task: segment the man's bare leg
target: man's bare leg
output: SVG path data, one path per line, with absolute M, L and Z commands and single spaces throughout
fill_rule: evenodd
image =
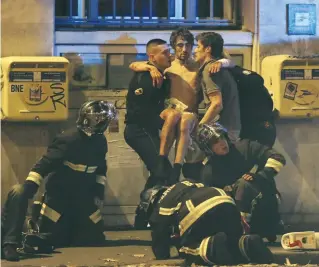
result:
M 161 132 L 160 141 L 160 149 L 158 163 L 156 169 L 154 173 L 155 177 L 157 183 L 162 183 L 166 184 L 169 179 L 169 174 L 171 171 L 172 167 L 168 157 L 169 152 L 173 144 L 175 138 L 176 132 L 176 126 L 179 121 L 181 117 L 180 113 L 174 109 L 168 108 L 163 111 L 160 115 L 163 120 L 165 121 Z
M 197 122 L 197 116 L 193 113 L 183 113 L 183 114 L 178 127 L 178 139 L 175 158 L 174 165 L 170 179 L 173 183 L 174 179 L 177 182 L 180 176 L 180 174 L 183 162 L 191 141 L 191 137 L 190 135 L 194 128 Z
M 165 156 L 167 157 L 173 144 L 176 134 L 176 126 L 179 121 L 180 121 L 181 115 L 179 112 L 171 108 L 167 108 L 169 109 L 166 109 L 160 114 L 161 118 L 165 121 L 162 129 L 160 138 L 160 140 L 161 138 L 159 155 L 161 156 Z

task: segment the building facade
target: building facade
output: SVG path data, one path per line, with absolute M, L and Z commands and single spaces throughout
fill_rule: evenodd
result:
M 261 73 L 261 61 L 268 55 L 285 54 L 301 56 L 310 56 L 319 53 L 319 23 L 315 35 L 287 35 L 286 4 L 316 4 L 316 11 L 319 15 L 319 0 L 288 1 L 262 0 L 223 1 L 185 0 L 163 1 L 160 6 L 158 1 L 143 0 L 142 6 L 138 1 L 91 0 L 91 4 L 84 0 L 62 1 L 44 0 L 3 0 L 1 4 L 1 57 L 12 56 L 64 56 L 71 62 L 70 77 L 69 120 L 62 123 L 14 123 L 2 122 L 1 137 L 1 189 L 3 201 L 10 187 L 17 182 L 23 182 L 33 164 L 43 153 L 55 134 L 75 123 L 77 112 L 82 102 L 89 99 L 105 99 L 114 101 L 120 112 L 119 124 L 107 133 L 110 148 L 108 158 L 109 169 L 104 212 L 106 226 L 127 225 L 132 224 L 136 204 L 148 173 L 138 156 L 127 146 L 123 138 L 125 105 L 125 94 L 131 74 L 127 67 L 132 61 L 145 60 L 145 44 L 152 38 L 161 38 L 168 41 L 171 31 L 178 25 L 187 25 L 195 35 L 203 31 L 216 31 L 224 37 L 226 50 L 237 64 Z M 278 137 L 274 146 L 286 156 L 287 165 L 277 178 L 278 187 L 284 197 L 281 210 L 286 221 L 292 224 L 316 224 L 319 220 L 319 125 L 319 119 L 307 120 L 278 120 Z

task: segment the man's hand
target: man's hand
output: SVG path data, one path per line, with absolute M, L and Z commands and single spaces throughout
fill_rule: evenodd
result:
M 248 173 L 247 173 L 243 175 L 242 178 L 247 181 L 253 181 L 254 179 L 252 174 Z
M 209 63 L 208 68 L 209 66 L 209 71 L 211 74 L 219 72 L 222 66 L 222 63 L 218 61 L 211 63 Z
M 150 74 L 152 78 L 153 82 L 153 86 L 159 88 L 161 87 L 163 82 L 163 78 L 164 78 L 161 72 L 155 67 L 151 67 L 150 70 Z

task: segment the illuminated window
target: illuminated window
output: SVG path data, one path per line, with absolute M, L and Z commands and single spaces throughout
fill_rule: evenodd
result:
M 57 28 L 74 27 L 83 27 L 87 25 L 105 28 L 109 28 L 121 26 L 132 28 L 133 27 L 154 28 L 183 26 L 192 27 L 209 27 L 212 29 L 215 27 L 239 27 L 240 25 L 238 18 L 240 8 L 239 4 L 239 0 L 56 0 L 56 24 Z
M 133 1 L 129 0 L 119 0 L 115 1 L 111 0 L 99 0 L 98 7 L 98 12 L 99 16 L 106 17 L 113 16 L 113 11 L 115 11 L 115 16 L 124 17 L 126 16 L 131 17 L 131 16 L 136 17 L 167 17 L 168 11 L 168 2 L 163 0 L 152 0 L 154 1 L 144 0 Z M 171 8 L 175 9 L 175 5 L 174 1 L 171 1 Z M 86 0 L 86 6 L 89 4 Z

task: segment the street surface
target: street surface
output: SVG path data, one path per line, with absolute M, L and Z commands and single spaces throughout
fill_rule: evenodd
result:
M 109 241 L 105 247 L 87 247 L 69 248 L 57 249 L 55 253 L 51 255 L 38 255 L 24 259 L 19 262 L 9 262 L 2 260 L 1 263 L 2 267 L 31 266 L 57 266 L 61 267 L 90 266 L 138 266 L 142 267 L 155 266 L 183 266 L 183 260 L 177 258 L 163 261 L 156 261 L 152 252 L 150 244 L 150 231 L 132 231 L 114 231 L 105 233 Z M 286 266 L 290 264 L 291 266 L 308 265 L 306 267 L 319 266 L 319 251 L 305 252 L 294 252 L 284 251 L 278 242 L 270 247 L 276 258 L 276 264 L 268 265 L 274 267 L 282 265 Z M 267 265 L 253 265 L 256 266 L 267 266 Z M 171 252 L 176 255 L 176 251 Z

